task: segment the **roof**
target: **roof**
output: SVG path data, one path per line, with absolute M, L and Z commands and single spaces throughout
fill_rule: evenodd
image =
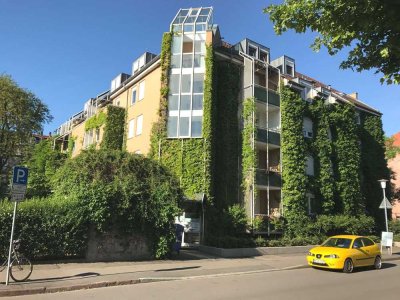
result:
M 393 145 L 394 146 L 400 147 L 400 132 L 399 132 L 395 134 L 394 133 L 393 138 L 394 138 Z
M 317 87 L 322 87 L 326 89 L 330 89 L 330 90 L 346 100 L 347 101 L 362 109 L 367 110 L 367 111 L 381 115 L 382 113 L 352 96 L 336 89 L 313 78 L 298 72 L 295 72 L 295 76 L 305 80 L 308 81 L 313 82 L 314 86 Z

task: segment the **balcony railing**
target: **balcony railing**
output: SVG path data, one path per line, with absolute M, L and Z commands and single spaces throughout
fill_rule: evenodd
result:
M 277 172 L 270 172 L 266 169 L 257 169 L 256 172 L 256 184 L 258 185 L 269 186 L 277 187 L 281 187 L 282 183 L 282 181 L 281 174 Z
M 258 101 L 266 103 L 268 99 L 268 104 L 271 104 L 276 106 L 280 106 L 280 97 L 278 93 L 277 92 L 270 89 L 267 90 L 267 88 L 259 85 L 255 85 L 254 88 L 254 96 Z
M 272 144 L 278 146 L 280 146 L 280 134 L 278 129 L 266 128 L 257 127 L 256 132 L 256 140 L 260 142 Z

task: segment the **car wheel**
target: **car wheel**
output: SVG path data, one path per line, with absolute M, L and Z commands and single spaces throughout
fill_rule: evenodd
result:
M 349 258 L 347 258 L 344 263 L 343 272 L 346 273 L 352 273 L 354 268 L 354 265 L 351 259 Z
M 382 261 L 380 256 L 376 256 L 374 263 L 374 268 L 377 269 L 381 269 L 382 265 Z

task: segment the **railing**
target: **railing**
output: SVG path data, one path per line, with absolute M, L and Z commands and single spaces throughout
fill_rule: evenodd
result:
M 267 169 L 256 169 L 256 184 L 259 185 L 268 186 L 281 187 L 282 183 L 282 180 L 280 172 L 271 172 Z
M 276 106 L 280 106 L 280 97 L 276 90 L 271 90 L 271 88 L 268 89 L 265 87 L 255 84 L 254 87 L 254 96 L 258 101 L 266 103 L 268 99 L 268 104 L 271 104 Z
M 256 140 L 260 142 L 267 143 L 275 145 L 280 146 L 280 132 L 278 128 L 274 129 L 270 128 L 262 128 L 257 126 L 256 131 Z

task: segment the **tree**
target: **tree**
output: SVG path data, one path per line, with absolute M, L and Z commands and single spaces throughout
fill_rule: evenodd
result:
M 399 20 L 400 2 L 395 0 L 285 0 L 283 4 L 277 5 L 271 5 L 264 9 L 264 13 L 269 13 L 270 20 L 274 23 L 274 29 L 277 34 L 281 34 L 289 29 L 293 29 L 298 33 L 303 33 L 307 30 L 319 33 L 311 47 L 317 52 L 323 45 L 327 48 L 329 54 L 333 55 L 345 47 L 350 47 L 349 56 L 339 65 L 343 69 L 351 69 L 360 72 L 364 70 L 376 69 L 376 73 L 382 72 L 381 83 L 400 84 L 400 24 Z
M 0 75 L 0 169 L 3 175 L 7 175 L 8 170 L 5 170 L 11 158 L 24 158 L 31 142 L 32 134 L 39 134 L 42 130 L 42 123 L 49 122 L 52 118 L 46 105 L 32 93 L 18 86 L 16 82 L 9 76 L 5 75 Z
M 51 138 L 39 142 L 38 144 L 34 145 L 32 152 L 26 163 L 29 169 L 29 179 L 27 193 L 27 197 L 45 197 L 51 194 L 51 180 L 58 168 L 60 168 L 64 163 L 67 155 L 56 150 L 54 150 L 53 145 L 54 140 Z

